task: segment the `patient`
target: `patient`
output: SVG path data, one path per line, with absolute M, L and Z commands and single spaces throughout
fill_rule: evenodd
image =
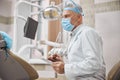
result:
M 9 35 L 4 32 L 0 31 L 0 78 L 2 78 L 2 80 L 34 80 L 38 78 L 38 75 L 36 71 L 32 66 L 22 59 L 11 52 L 10 50 L 12 46 L 12 40 L 9 36 Z

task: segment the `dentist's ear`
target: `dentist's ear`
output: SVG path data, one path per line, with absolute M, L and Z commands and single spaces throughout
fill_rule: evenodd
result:
M 82 23 L 83 20 L 82 15 L 77 15 L 78 19 L 78 23 Z
M 7 49 L 11 49 L 12 45 L 12 38 L 6 33 L 2 31 L 0 31 L 0 34 L 5 42 L 6 42 L 6 47 Z

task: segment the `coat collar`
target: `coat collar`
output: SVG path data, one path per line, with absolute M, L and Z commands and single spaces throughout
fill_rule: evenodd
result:
M 83 27 L 84 27 L 84 24 L 82 24 L 77 27 L 72 31 L 71 30 L 71 34 L 69 35 L 74 36 L 75 36 L 77 32 L 81 32 Z

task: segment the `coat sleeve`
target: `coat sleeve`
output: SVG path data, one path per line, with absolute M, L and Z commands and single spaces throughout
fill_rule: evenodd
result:
M 65 65 L 65 74 L 67 77 L 71 77 L 80 76 L 89 75 L 93 74 L 99 70 L 102 65 L 102 41 L 98 34 L 93 30 L 87 30 L 83 32 L 82 35 L 81 39 L 82 41 L 82 51 L 84 55 L 83 58 L 84 58 L 83 61 L 77 62 L 66 64 Z M 78 53 L 80 54 L 79 51 Z

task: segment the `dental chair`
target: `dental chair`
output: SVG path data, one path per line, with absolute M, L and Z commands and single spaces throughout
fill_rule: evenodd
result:
M 2 36 L 0 34 L 0 78 L 3 80 L 34 80 L 38 78 L 38 75 L 36 71 L 32 66 L 22 59 L 14 54 L 9 50 L 5 48 L 5 44 L 6 45 L 4 40 L 2 40 Z
M 120 61 L 114 65 L 108 74 L 107 80 L 120 80 Z

